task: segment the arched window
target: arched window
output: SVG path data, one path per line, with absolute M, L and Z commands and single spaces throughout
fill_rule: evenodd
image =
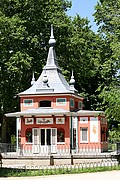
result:
M 26 130 L 26 142 L 31 143 L 32 143 L 32 129 L 30 128 Z
M 39 106 L 40 107 L 51 107 L 51 101 L 47 100 L 43 100 L 45 101 L 40 101 Z
M 58 128 L 57 131 L 57 142 L 65 142 L 65 132 L 63 128 Z

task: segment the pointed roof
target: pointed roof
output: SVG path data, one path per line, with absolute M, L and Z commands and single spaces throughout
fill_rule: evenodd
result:
M 50 45 L 48 54 L 46 66 L 45 65 L 44 69 L 50 69 L 53 68 L 51 69 L 55 68 L 60 69 L 60 68 L 57 61 L 55 50 L 54 46 L 55 46 L 56 41 L 54 37 L 53 30 L 53 25 L 51 25 L 51 34 L 49 42 L 49 46 Z
M 51 25 L 51 34 L 49 42 L 49 46 L 50 44 L 48 55 L 46 64 L 43 69 L 41 74 L 37 81 L 34 81 L 33 85 L 28 89 L 25 91 L 18 94 L 19 96 L 26 95 L 35 95 L 48 94 L 55 93 L 53 94 L 60 93 L 60 94 L 67 93 L 75 93 L 75 91 L 71 91 L 70 86 L 63 76 L 56 57 L 55 49 L 55 45 L 56 41 L 54 37 L 53 30 L 53 25 Z

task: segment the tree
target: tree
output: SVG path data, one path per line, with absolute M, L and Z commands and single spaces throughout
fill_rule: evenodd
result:
M 1 116 L 0 122 L 2 125 L 1 141 L 10 141 L 5 137 L 6 129 L 6 122 L 3 116 L 5 113 L 18 110 L 18 104 L 17 106 L 18 101 L 14 98 L 18 93 L 26 89 L 30 86 L 30 82 L 32 74 L 32 70 L 36 70 L 36 76 L 38 77 L 46 60 L 47 54 L 46 48 L 48 47 L 48 43 L 50 32 L 50 25 L 55 23 L 55 26 L 62 26 L 68 22 L 69 22 L 69 18 L 67 16 L 65 12 L 71 5 L 67 0 L 46 0 L 48 1 L 40 0 L 29 0 L 31 1 L 23 0 L 1 0 L 0 3 L 0 51 L 1 49 L 0 56 L 0 97 L 1 95 L 0 104 L 0 118 Z
M 101 66 L 101 76 L 102 76 L 104 80 L 100 87 L 99 86 L 100 97 L 103 101 L 102 106 L 105 109 L 106 115 L 110 121 L 111 122 L 118 121 L 117 125 L 119 124 L 120 120 L 119 113 L 120 115 L 120 72 L 119 74 L 120 66 L 120 0 L 111 0 L 113 1 L 105 0 L 100 0 L 97 5 L 95 9 L 96 9 L 96 11 L 94 15 L 98 26 L 99 26 L 99 33 L 104 41 L 105 41 L 104 50 L 104 58 L 105 60 Z
M 101 59 L 102 46 L 100 45 L 104 43 L 104 42 L 101 38 L 90 29 L 89 20 L 85 18 L 81 18 L 78 14 L 71 21 L 71 23 L 69 27 L 70 28 L 67 41 L 67 45 L 66 52 L 61 53 L 63 54 L 64 58 L 60 56 L 60 59 L 63 59 L 64 64 L 62 64 L 62 67 L 67 68 L 70 72 L 73 68 L 76 81 L 76 89 L 80 92 L 85 96 L 85 109 L 96 109 L 98 105 L 98 92 L 95 90 L 97 89 L 99 84 L 101 83 L 102 79 L 100 71 L 101 61 L 104 59 Z M 70 80 L 70 75 L 68 75 L 68 76 Z M 66 57 L 67 61 L 64 59 Z
M 96 90 L 101 83 L 104 79 L 101 74 L 101 65 L 106 61 L 102 57 L 104 48 L 106 45 L 103 40 L 100 36 L 95 34 L 90 28 L 88 19 L 81 18 L 78 14 L 73 18 L 67 16 L 66 14 L 67 8 L 71 8 L 71 3 L 66 0 L 5 0 L 0 0 L 0 47 L 1 51 L 0 56 L 1 59 L 0 64 L 1 70 L 0 79 L 1 84 L 0 88 L 1 100 L 0 104 L 1 106 L 0 114 L 1 112 L 2 132 L 2 141 L 5 141 L 5 135 L 6 131 L 3 127 L 7 128 L 6 127 L 6 120 L 2 116 L 7 112 L 15 111 L 19 109 L 18 104 L 18 100 L 15 99 L 16 94 L 26 89 L 30 86 L 30 83 L 32 75 L 32 70 L 35 70 L 36 79 L 41 72 L 42 68 L 45 64 L 48 51 L 48 44 L 50 33 L 50 25 L 53 24 L 55 37 L 57 41 L 56 46 L 56 51 L 59 63 L 62 68 L 63 72 L 69 82 L 70 78 L 72 69 L 74 70 L 74 74 L 76 81 L 76 88 L 80 92 L 85 95 L 87 100 L 90 100 L 87 103 L 86 109 L 96 109 L 98 100 L 98 93 Z M 9 127 L 12 127 L 13 123 L 12 121 Z M 11 135 L 11 130 L 9 132 Z M 8 141 L 7 137 L 6 141 Z

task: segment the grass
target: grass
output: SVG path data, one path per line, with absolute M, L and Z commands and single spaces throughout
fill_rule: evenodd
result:
M 115 170 L 120 170 L 120 166 L 107 166 L 103 167 L 94 167 L 90 168 L 92 167 L 87 168 L 87 167 L 80 168 L 76 167 L 72 168 L 56 168 L 44 169 L 32 170 L 24 169 L 20 169 L 4 168 L 0 168 L 0 177 L 15 177 L 36 176 L 54 175 L 63 174 L 73 174 L 82 173 L 95 172 L 99 172 Z

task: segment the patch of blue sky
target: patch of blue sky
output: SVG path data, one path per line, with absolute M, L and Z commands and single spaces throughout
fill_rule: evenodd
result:
M 97 26 L 95 22 L 94 23 L 94 18 L 93 13 L 95 12 L 94 8 L 97 3 L 98 0 L 71 0 L 72 2 L 72 8 L 69 10 L 68 10 L 67 14 L 70 16 L 74 17 L 76 14 L 76 13 L 78 14 L 83 18 L 88 18 L 88 19 L 90 22 L 91 27 L 92 25 L 91 29 L 95 32 L 97 32 L 98 27 Z

